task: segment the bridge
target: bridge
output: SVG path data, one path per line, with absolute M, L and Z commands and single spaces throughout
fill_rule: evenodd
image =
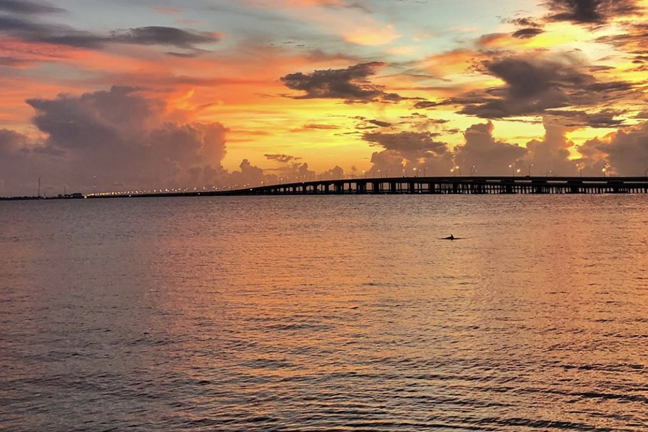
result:
M 562 194 L 566 193 L 579 194 L 608 193 L 648 193 L 648 177 L 519 177 L 507 176 L 501 177 L 472 176 L 468 177 L 406 177 L 384 178 L 363 178 L 332 180 L 323 180 L 264 186 L 228 192 L 237 195 L 279 195 L 310 194 Z
M 331 179 L 269 185 L 240 189 L 213 191 L 208 190 L 147 193 L 106 193 L 85 196 L 89 198 L 180 196 L 190 196 L 293 195 L 333 195 L 356 194 L 590 194 L 613 193 L 648 193 L 648 177 L 560 177 L 468 176 L 451 177 L 411 177 Z

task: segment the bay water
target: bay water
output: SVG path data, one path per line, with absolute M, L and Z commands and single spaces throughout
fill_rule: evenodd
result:
M 0 202 L 0 431 L 430 431 L 648 431 L 648 195 L 572 195 L 460 196 L 404 195 L 386 196 L 207 197 Z M 451 234 L 458 240 L 442 240 Z

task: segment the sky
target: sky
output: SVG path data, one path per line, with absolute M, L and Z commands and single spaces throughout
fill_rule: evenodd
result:
M 643 176 L 648 174 L 648 111 L 646 101 L 648 50 L 647 0 L 56 0 L 0 0 L 0 196 L 36 194 L 39 177 L 44 194 L 235 187 L 348 176 L 461 175 L 613 175 Z

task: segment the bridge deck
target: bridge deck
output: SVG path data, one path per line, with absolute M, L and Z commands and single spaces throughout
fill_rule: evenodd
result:
M 85 196 L 89 198 L 185 196 L 203 196 L 280 195 L 315 195 L 338 194 L 589 194 L 612 193 L 648 193 L 648 177 L 522 177 L 500 176 L 461 176 L 459 177 L 402 177 L 380 178 L 360 178 L 328 180 L 321 180 L 260 186 L 242 189 L 213 191 L 208 190 L 147 193 L 106 193 Z
M 406 177 L 384 178 L 365 178 L 330 180 L 322 180 L 255 187 L 246 189 L 221 192 L 230 195 L 283 195 L 306 194 L 408 194 L 417 193 L 440 194 L 540 194 L 587 193 L 648 193 L 648 177 L 474 177 Z

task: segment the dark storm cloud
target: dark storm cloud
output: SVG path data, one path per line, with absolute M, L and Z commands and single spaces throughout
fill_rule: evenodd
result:
M 64 11 L 66 10 L 44 3 L 33 2 L 28 0 L 0 0 L 0 11 L 15 14 L 28 15 L 45 14 L 66 12 Z
M 604 24 L 614 17 L 631 15 L 637 12 L 637 0 L 550 0 L 545 3 L 553 13 L 547 17 L 551 21 L 566 21 L 581 24 Z
M 593 106 L 603 103 L 611 103 L 628 97 L 633 91 L 633 87 L 630 83 L 622 81 L 606 82 L 599 81 L 592 75 L 584 71 L 585 67 L 576 59 L 566 55 L 558 58 L 539 58 L 511 57 L 486 61 L 482 63 L 482 72 L 499 78 L 505 82 L 505 86 L 491 88 L 484 91 L 470 93 L 444 102 L 463 106 L 460 113 L 486 118 L 501 118 L 532 114 L 540 114 L 550 109 Z
M 134 28 L 114 31 L 107 35 L 96 34 L 91 32 L 77 30 L 67 26 L 44 23 L 17 16 L 0 16 L 0 33 L 27 41 L 69 46 L 82 48 L 99 49 L 109 44 L 126 44 L 171 46 L 182 49 L 197 50 L 196 45 L 218 42 L 219 38 L 215 34 L 185 30 L 171 27 L 150 27 Z
M 281 81 L 290 89 L 304 92 L 303 95 L 293 97 L 297 99 L 342 99 L 349 103 L 358 102 L 362 103 L 375 102 L 397 102 L 403 99 L 395 93 L 386 93 L 383 86 L 376 85 L 369 82 L 368 78 L 376 74 L 379 68 L 383 67 L 386 63 L 376 62 L 353 65 L 345 69 L 339 69 L 317 70 L 309 74 L 298 72 L 281 77 Z

